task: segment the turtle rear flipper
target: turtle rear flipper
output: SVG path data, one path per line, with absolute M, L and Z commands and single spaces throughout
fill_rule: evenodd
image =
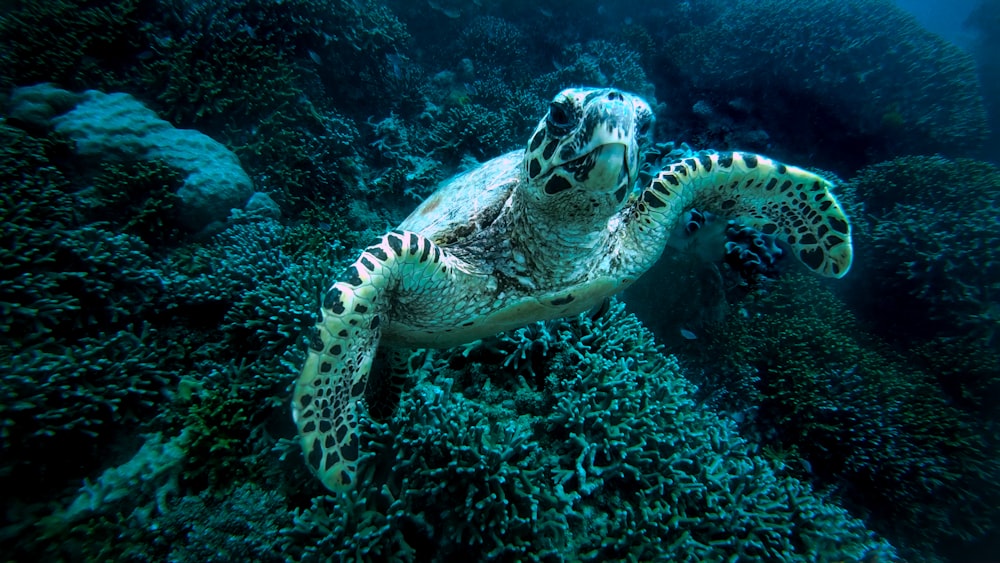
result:
M 663 244 L 674 223 L 684 210 L 694 207 L 736 219 L 765 233 L 778 235 L 790 245 L 797 258 L 811 270 L 823 276 L 839 278 L 847 274 L 852 262 L 851 228 L 847 217 L 830 191 L 832 183 L 824 178 L 799 168 L 782 164 L 760 155 L 736 152 L 704 152 L 667 165 L 643 192 L 636 204 L 638 219 L 634 224 L 637 238 L 655 244 Z

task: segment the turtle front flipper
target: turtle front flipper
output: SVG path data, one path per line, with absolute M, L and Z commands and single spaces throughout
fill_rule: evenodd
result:
M 832 183 L 820 176 L 796 167 L 782 164 L 760 155 L 736 152 L 706 152 L 666 165 L 641 195 L 635 205 L 636 218 L 631 224 L 637 243 L 663 245 L 676 222 L 685 210 L 694 207 L 738 220 L 768 234 L 777 234 L 789 244 L 800 261 L 813 271 L 823 276 L 839 278 L 847 274 L 852 262 L 851 226 L 846 216 L 830 190 Z
M 293 412 L 307 463 L 328 489 L 336 491 L 348 489 L 355 481 L 360 453 L 358 424 L 369 376 L 383 330 L 390 322 L 388 314 L 403 292 L 438 291 L 451 282 L 454 267 L 441 249 L 430 240 L 416 233 L 395 231 L 384 236 L 378 243 L 367 248 L 343 276 L 325 295 L 322 305 L 322 319 L 310 333 L 309 353 L 294 390 Z

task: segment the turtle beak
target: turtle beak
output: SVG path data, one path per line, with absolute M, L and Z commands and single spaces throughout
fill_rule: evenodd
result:
M 594 167 L 587 182 L 597 186 L 616 186 L 620 184 L 623 175 L 628 175 L 629 171 L 626 145 L 621 143 L 613 143 L 600 146 L 594 152 Z

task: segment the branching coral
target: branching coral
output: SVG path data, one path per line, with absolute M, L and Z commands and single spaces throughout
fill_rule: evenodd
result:
M 335 111 L 321 113 L 307 101 L 302 101 L 299 106 L 305 110 L 301 113 L 281 111 L 272 113 L 248 130 L 238 127 L 230 128 L 227 134 L 229 144 L 234 145 L 236 154 L 255 174 L 255 184 L 275 197 L 281 207 L 289 213 L 301 212 L 312 204 L 325 205 L 350 193 L 348 188 L 358 175 L 359 163 L 357 145 L 361 137 L 353 121 Z
M 432 380 L 425 371 L 414 389 L 404 393 L 399 411 L 384 423 L 367 423 L 363 439 L 370 451 L 356 489 L 340 497 L 317 497 L 311 508 L 301 513 L 287 537 L 294 556 L 310 560 L 331 555 L 378 558 L 393 552 L 411 560 L 427 556 L 530 557 L 541 560 L 579 559 L 704 560 L 777 558 L 783 560 L 860 559 L 866 556 L 892 557 L 893 552 L 840 509 L 818 498 L 807 486 L 753 453 L 752 448 L 712 413 L 697 406 L 675 360 L 660 355 L 649 333 L 617 304 L 596 321 L 584 316 L 523 334 L 549 341 L 533 369 L 546 371 L 539 402 L 518 402 L 516 385 L 503 380 L 511 374 L 493 362 L 478 364 L 506 347 L 484 343 L 488 351 L 460 350 L 440 356 L 432 370 L 441 374 Z
M 96 226 L 79 226 L 84 220 L 67 179 L 49 160 L 47 151 L 59 150 L 56 145 L 34 139 L 16 129 L 4 127 L 1 134 L 11 142 L 0 155 L 0 175 L 3 179 L 0 203 L 0 216 L 4 223 L 2 238 L 5 257 L 0 284 L 0 323 L 8 330 L 20 334 L 20 345 L 25 346 L 54 337 L 72 340 L 81 335 L 80 328 L 95 327 L 107 332 L 126 327 L 154 303 L 163 289 L 161 277 L 150 268 L 147 245 L 137 237 L 127 234 L 115 234 Z
M 512 139 L 512 132 L 503 114 L 474 103 L 470 103 L 448 109 L 442 117 L 430 131 L 430 143 L 435 147 L 434 152 L 453 164 L 464 155 L 470 155 L 479 161 L 483 161 L 523 145 L 523 139 Z
M 177 2 L 172 17 L 162 24 L 166 29 L 153 47 L 155 55 L 143 64 L 140 73 L 143 83 L 167 108 L 175 119 L 188 123 L 210 119 L 213 125 L 247 119 L 259 119 L 278 111 L 299 115 L 309 67 L 321 66 L 316 72 L 329 95 L 355 98 L 353 79 L 363 72 L 383 64 L 385 54 L 393 52 L 408 39 L 405 28 L 384 8 L 371 1 L 366 2 L 293 0 L 280 2 L 273 0 L 242 0 L 235 2 L 212 0 L 198 3 Z
M 133 234 L 117 233 L 86 222 L 88 214 L 100 208 L 80 205 L 68 179 L 49 159 L 61 153 L 60 144 L 32 138 L 15 129 L 3 127 L 0 131 L 6 141 L 0 157 L 1 186 L 0 215 L 3 219 L 4 265 L 0 279 L 0 322 L 5 330 L 0 349 L 3 358 L 0 385 L 9 401 L 2 407 L 2 436 L 6 456 L 1 475 L 20 483 L 29 498 L 47 489 L 27 484 L 47 482 L 55 488 L 66 478 L 91 469 L 106 447 L 100 439 L 128 432 L 129 425 L 150 416 L 180 361 L 174 347 L 160 341 L 160 333 L 150 324 L 166 292 L 164 278 L 150 257 L 149 247 Z
M 175 193 L 183 186 L 184 173 L 161 161 L 155 160 L 145 162 L 123 163 L 105 163 L 100 174 L 95 178 L 92 204 L 88 202 L 93 210 L 93 220 L 107 222 L 129 233 L 137 236 L 149 245 L 160 245 L 178 241 L 182 236 L 182 230 L 179 225 L 177 205 L 179 197 Z
M 422 553 L 435 553 L 444 557 L 466 554 L 476 558 L 532 556 L 542 559 L 552 557 L 563 536 L 566 523 L 560 510 L 564 505 L 555 494 L 540 489 L 536 481 L 543 478 L 541 469 L 531 467 L 531 431 L 511 420 L 503 423 L 485 418 L 485 408 L 452 391 L 450 382 L 442 380 L 439 384 L 422 384 L 404 397 L 396 414 L 387 424 L 373 424 L 364 435 L 374 453 L 369 460 L 369 469 L 348 497 L 314 499 L 313 507 L 298 517 L 295 529 L 288 531 L 293 555 L 304 546 L 306 561 L 335 554 L 344 557 L 418 556 Z
M 29 498 L 46 490 L 42 483 L 58 483 L 80 471 L 81 466 L 91 469 L 105 446 L 98 436 L 108 438 L 138 420 L 150 415 L 161 396 L 161 388 L 173 378 L 169 368 L 172 354 L 150 347 L 156 336 L 153 332 L 138 334 L 121 331 L 116 333 L 89 336 L 69 345 L 50 344 L 22 350 L 5 343 L 0 349 L 0 387 L 6 402 L 0 410 L 0 436 L 6 454 L 2 469 L 3 480 L 35 492 L 23 495 Z
M 179 39 L 167 39 L 157 46 L 157 56 L 141 68 L 141 78 L 144 89 L 157 92 L 156 97 L 169 120 L 178 125 L 187 126 L 197 125 L 218 131 L 224 124 L 261 118 L 295 102 L 302 93 L 294 84 L 295 75 L 288 63 L 274 47 L 261 44 L 247 35 L 236 35 L 223 42 L 213 35 L 190 32 Z M 211 53 L 208 57 L 201 53 Z
M 313 320 L 313 308 L 323 285 L 334 275 L 336 249 L 298 252 L 295 266 L 283 252 L 285 231 L 274 222 L 243 219 L 210 244 L 164 247 L 155 253 L 134 234 L 108 232 L 108 220 L 127 226 L 144 218 L 141 208 L 121 204 L 139 194 L 122 193 L 124 170 L 147 171 L 161 180 L 164 170 L 137 165 L 116 168 L 111 177 L 98 178 L 98 188 L 78 191 L 51 159 L 65 150 L 61 143 L 31 137 L 4 126 L 0 168 L 4 181 L 0 203 L 8 252 L 0 287 L 5 338 L 0 343 L 0 385 L 7 400 L 0 410 L 0 436 L 6 454 L 0 472 L 7 489 L 15 482 L 24 489 L 12 501 L 10 519 L 23 510 L 22 522 L 3 521 L 5 550 L 11 547 L 11 528 L 24 529 L 48 514 L 50 523 L 61 518 L 47 504 L 65 487 L 99 468 L 98 464 L 122 453 L 130 435 L 159 426 L 185 435 L 181 487 L 229 487 L 234 474 L 264 479 L 276 473 L 269 461 L 271 443 L 261 428 L 274 412 L 284 413 L 284 402 L 276 400 L 295 373 L 294 363 L 302 351 L 298 336 Z M 133 509 L 150 517 L 139 505 L 149 500 L 122 495 L 120 485 L 113 492 L 117 501 L 94 511 L 94 537 L 128 529 L 133 524 L 116 518 L 112 511 Z M 86 544 L 66 526 L 51 531 L 71 553 L 120 553 L 93 538 Z M 30 540 L 19 547 L 36 554 L 47 548 Z M 92 496 L 109 498 L 99 487 Z

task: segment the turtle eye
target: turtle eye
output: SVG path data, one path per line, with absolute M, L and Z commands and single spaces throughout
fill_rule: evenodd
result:
M 550 125 L 561 129 L 570 126 L 572 123 L 570 114 L 563 105 L 554 102 L 550 104 L 548 116 L 548 121 Z

